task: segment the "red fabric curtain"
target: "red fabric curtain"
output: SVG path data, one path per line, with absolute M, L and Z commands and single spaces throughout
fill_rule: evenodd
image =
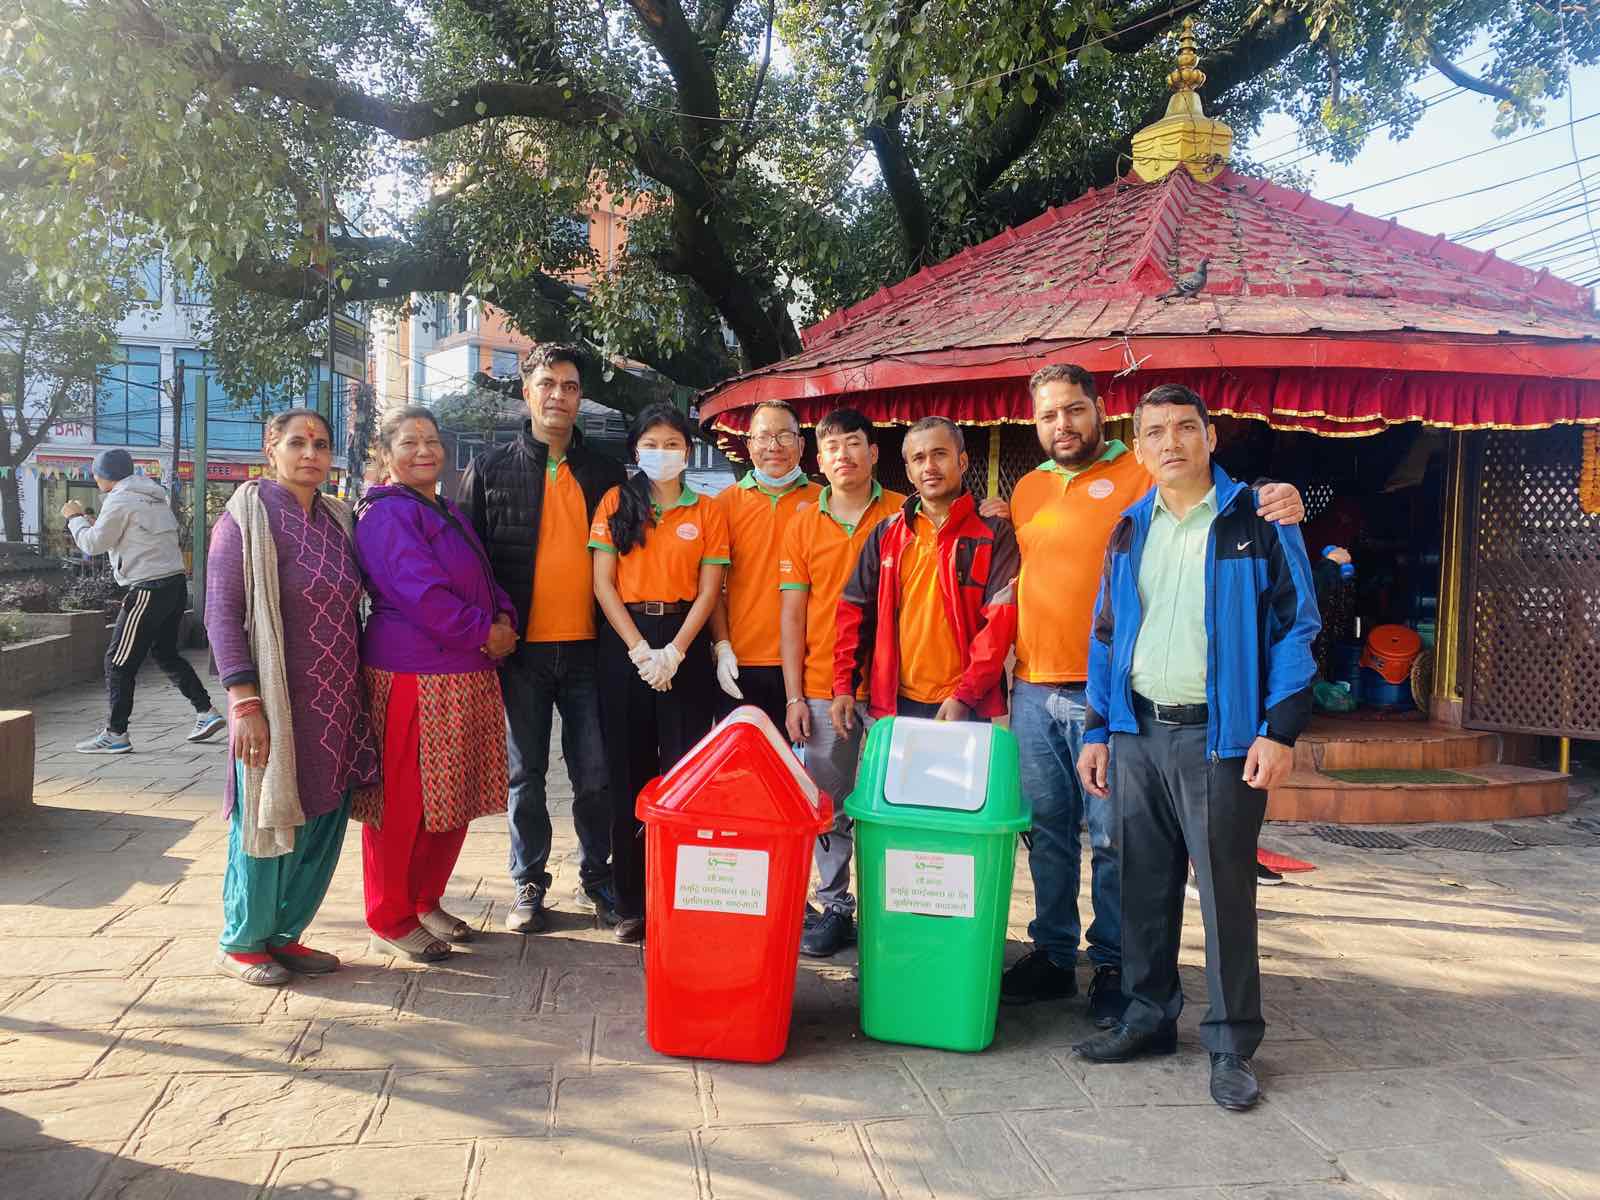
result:
M 1600 423 L 1600 383 L 1565 379 L 1382 371 L 1378 370 L 1219 368 L 1138 373 L 1125 377 L 1100 376 L 1097 381 L 1109 417 L 1127 416 L 1144 392 L 1161 383 L 1179 383 L 1194 389 L 1217 414 L 1265 420 L 1275 427 L 1334 436 L 1361 436 L 1379 432 L 1390 425 L 1416 421 L 1447 428 L 1537 429 L 1561 423 Z M 796 401 L 803 422 L 811 426 L 834 407 L 853 406 L 878 423 L 906 424 L 936 412 L 968 426 L 1031 421 L 1031 403 L 1025 379 L 1019 377 L 882 390 Z M 716 429 L 741 433 L 748 425 L 748 410 L 732 410 L 715 417 Z

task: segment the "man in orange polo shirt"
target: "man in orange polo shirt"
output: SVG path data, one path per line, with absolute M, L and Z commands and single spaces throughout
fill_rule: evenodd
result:
M 817 896 L 821 914 L 806 923 L 800 951 L 811 957 L 829 957 L 854 941 L 855 896 L 850 892 L 850 865 L 853 851 L 852 824 L 842 805 L 853 788 L 867 710 L 863 702 L 856 705 L 857 724 L 841 735 L 831 721 L 837 606 L 864 543 L 876 526 L 899 510 L 907 497 L 882 488 L 873 476 L 879 448 L 872 442 L 872 423 L 856 410 L 840 409 L 825 416 L 816 427 L 819 466 L 828 482 L 816 500 L 789 523 L 778 568 L 787 733 L 791 741 L 804 747 L 806 768 L 818 786 L 833 798 L 836 822 L 828 838 L 817 840 L 815 854 L 819 880 Z
M 721 492 L 715 501 L 727 518 L 731 551 L 724 596 L 711 618 L 714 657 L 721 691 L 719 718 L 743 702 L 758 705 L 781 731 L 785 726 L 785 696 L 780 631 L 780 600 L 775 583 L 786 530 L 798 511 L 815 503 L 822 489 L 805 477 L 800 468 L 803 444 L 798 416 L 789 404 L 770 400 L 755 407 L 746 439 L 753 467 L 736 485 Z
M 497 580 L 517 605 L 523 639 L 501 665 L 500 679 L 508 720 L 510 871 L 517 894 L 506 916 L 506 928 L 517 933 L 541 932 L 549 926 L 545 910 L 552 828 L 545 795 L 554 710 L 561 711 L 563 753 L 574 790 L 572 813 L 581 851 L 575 902 L 609 925 L 615 921 L 610 859 L 611 808 L 599 718 L 595 611 L 588 544 L 590 521 L 603 495 L 627 477 L 620 462 L 586 448 L 576 424 L 582 397 L 581 374 L 587 359 L 578 347 L 546 343 L 531 348 L 523 364 L 523 391 L 530 415 L 519 438 L 475 457 L 460 481 L 457 500 L 480 536 Z
M 1089 633 L 1106 543 L 1122 512 L 1150 490 L 1152 477 L 1119 440 L 1104 438 L 1104 414 L 1092 374 L 1073 363 L 1039 369 L 1030 380 L 1036 431 L 1048 459 L 1018 482 L 1008 505 L 995 499 L 984 503 L 984 515 L 1011 515 L 1023 562 L 1018 584 L 1018 630 L 1010 725 L 1018 741 L 1022 786 L 1032 805 L 1033 823 L 1029 862 L 1034 884 L 1036 917 L 1028 928 L 1035 947 L 1002 976 L 1001 1001 L 1017 1004 L 1076 995 L 1075 967 L 1081 931 L 1077 905 L 1081 865 L 1080 826 L 1086 819 L 1090 835 L 1092 922 L 1087 933 L 1087 955 L 1095 970 L 1089 993 L 1090 1014 L 1102 1029 L 1116 1024 L 1126 1004 L 1121 989 L 1120 871 L 1113 835 L 1115 820 L 1106 797 L 1085 797 L 1076 769 L 1083 738 Z M 1276 484 L 1261 488 L 1261 516 L 1291 524 L 1304 517 L 1299 495 L 1290 485 Z

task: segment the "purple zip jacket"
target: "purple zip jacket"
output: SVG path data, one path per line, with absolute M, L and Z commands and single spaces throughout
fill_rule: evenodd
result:
M 457 507 L 445 499 L 443 510 L 404 486 L 391 484 L 369 488 L 361 502 L 356 528 L 356 552 L 373 606 L 361 638 L 360 654 L 363 665 L 389 671 L 414 674 L 457 674 L 496 670 L 496 662 L 481 652 L 496 615 L 503 613 L 515 620 L 515 606 L 495 581 L 478 538 Z

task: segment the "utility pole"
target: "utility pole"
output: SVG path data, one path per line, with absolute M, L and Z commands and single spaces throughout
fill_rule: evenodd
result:
M 205 575 L 208 538 L 207 483 L 208 418 L 207 375 L 202 373 L 197 377 L 192 490 L 192 546 L 191 567 L 193 603 L 197 619 L 203 624 L 205 608 L 206 582 Z
M 331 240 L 333 207 L 331 188 L 325 174 L 322 178 L 321 193 L 323 212 L 323 239 L 326 262 L 323 267 L 327 282 L 327 316 L 325 346 L 326 373 L 320 389 L 319 410 L 331 429 L 333 412 L 335 294 L 336 290 Z
M 175 364 L 171 395 L 172 435 L 173 440 L 167 481 L 169 492 L 169 503 L 172 514 L 176 519 L 179 514 L 179 477 L 184 390 L 185 386 L 185 363 L 180 359 Z

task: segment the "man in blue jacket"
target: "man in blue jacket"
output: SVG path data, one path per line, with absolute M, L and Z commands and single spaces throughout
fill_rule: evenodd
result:
M 1111 749 L 1116 755 L 1114 806 L 1122 859 L 1123 990 L 1129 1002 L 1121 1024 L 1075 1045 L 1078 1055 L 1098 1063 L 1173 1052 L 1182 1003 L 1178 959 L 1187 862 L 1194 864 L 1205 930 L 1209 1007 L 1199 1031 L 1211 1058 L 1211 1096 L 1222 1108 L 1250 1109 L 1261 1096 L 1250 1062 L 1264 1032 L 1257 939 L 1255 854 L 1268 792 L 1290 774 L 1294 741 L 1311 713 L 1312 646 L 1319 624 L 1308 558 L 1299 529 L 1260 519 L 1250 490 L 1210 462 L 1217 436 L 1200 396 L 1177 384 L 1150 390 L 1134 411 L 1135 453 L 1155 478 L 1156 488 L 1125 512 L 1109 541 L 1090 639 L 1085 732 L 1078 768 L 1085 787 L 1098 797 L 1107 795 Z

